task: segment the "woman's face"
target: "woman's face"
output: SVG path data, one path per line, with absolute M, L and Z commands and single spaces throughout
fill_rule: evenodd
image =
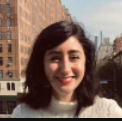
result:
M 54 94 L 59 96 L 62 95 L 74 94 L 75 89 L 77 88 L 82 81 L 85 73 L 85 63 L 86 61 L 84 51 L 82 46 L 76 38 L 72 36 L 73 37 L 71 37 L 63 43 L 55 48 L 52 48 L 54 49 L 48 51 L 45 56 L 44 60 L 45 72 L 48 79 L 50 83 L 53 88 L 53 92 Z

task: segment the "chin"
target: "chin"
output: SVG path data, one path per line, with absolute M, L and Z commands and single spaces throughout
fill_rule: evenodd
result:
M 66 94 L 70 94 L 75 91 L 72 89 L 66 88 L 62 88 L 61 90 L 61 94 L 62 93 L 66 95 Z

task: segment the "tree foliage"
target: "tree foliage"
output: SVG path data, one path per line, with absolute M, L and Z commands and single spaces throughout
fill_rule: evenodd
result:
M 112 60 L 104 60 L 102 61 L 97 64 L 97 74 L 101 81 L 102 80 L 107 80 L 111 82 L 111 83 L 114 82 L 114 86 L 117 86 L 115 88 L 117 89 L 117 93 L 122 97 L 122 67 L 117 64 Z M 109 85 L 106 85 L 110 88 L 112 88 L 114 87 L 110 86 L 110 82 Z M 112 90 L 114 89 L 110 89 Z

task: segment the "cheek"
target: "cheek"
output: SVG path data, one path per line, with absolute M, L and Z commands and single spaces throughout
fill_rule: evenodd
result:
M 47 75 L 49 78 L 49 74 L 51 76 L 52 75 L 56 72 L 58 68 L 58 64 L 54 63 L 56 64 L 46 64 L 45 69 Z
M 82 75 L 80 74 L 84 75 L 85 71 L 85 64 L 79 63 L 75 64 L 74 63 L 73 69 L 78 75 Z

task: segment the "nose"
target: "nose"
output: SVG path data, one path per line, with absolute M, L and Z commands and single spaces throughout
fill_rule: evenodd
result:
M 64 59 L 60 64 L 60 73 L 64 76 L 66 76 L 70 74 L 71 70 L 71 64 L 68 59 Z

